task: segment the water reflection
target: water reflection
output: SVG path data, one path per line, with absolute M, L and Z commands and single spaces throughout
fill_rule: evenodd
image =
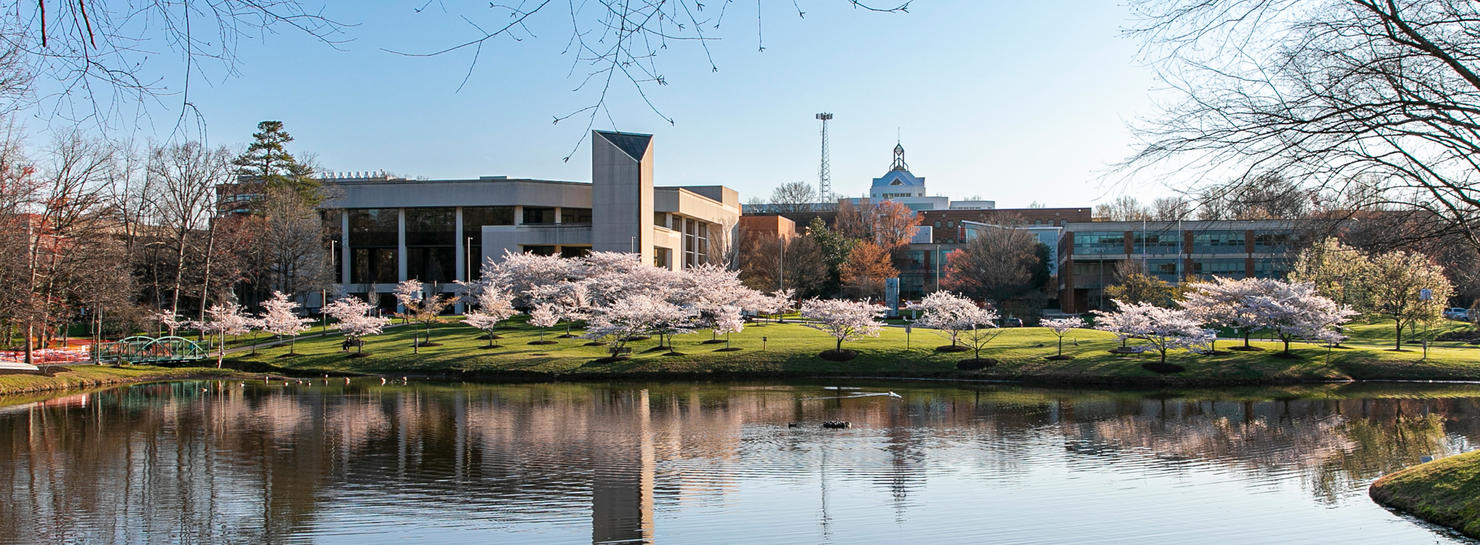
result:
M 292 383 L 190 383 L 138 386 L 0 408 L 0 541 L 19 543 L 82 542 L 485 542 L 497 535 L 516 542 L 675 543 L 878 542 L 889 536 L 932 542 L 1068 542 L 1130 538 L 1146 543 L 1204 541 L 1212 530 L 1229 542 L 1301 541 L 1300 535 L 1351 542 L 1456 541 L 1371 506 L 1363 490 L 1373 478 L 1426 457 L 1469 450 L 1479 436 L 1480 391 L 1384 391 L 1326 388 L 1305 398 L 1285 392 L 1224 396 L 1034 390 L 1014 387 L 960 388 L 859 387 L 899 391 L 904 398 L 823 399 L 820 385 L 675 384 L 395 385 Z M 850 420 L 852 430 L 820 430 L 823 420 Z M 1264 522 L 1263 534 L 1238 520 Z

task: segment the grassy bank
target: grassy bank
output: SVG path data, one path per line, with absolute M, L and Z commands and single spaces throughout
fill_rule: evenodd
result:
M 241 372 L 225 369 L 188 367 L 174 368 L 147 366 L 123 366 L 119 367 L 90 365 L 69 366 L 52 376 L 15 374 L 9 375 L 0 375 L 0 395 L 11 395 L 23 393 L 73 389 L 81 389 L 118 384 L 186 379 L 191 378 L 222 378 L 242 376 Z
M 1456 529 L 1473 538 L 1480 538 L 1480 450 L 1419 465 L 1382 477 L 1371 486 L 1370 495 L 1378 503 L 1410 514 L 1427 521 Z
M 832 337 L 794 323 L 753 325 L 730 339 L 737 351 L 719 351 L 725 344 L 710 344 L 708 332 L 680 336 L 675 339 L 676 356 L 655 349 L 657 340 L 634 342 L 632 358 L 622 362 L 597 363 L 607 352 L 580 339 L 555 339 L 564 329 L 551 329 L 545 336 L 556 344 L 535 345 L 539 331 L 517 322 L 501 332 L 496 348 L 487 348 L 480 332 L 457 323 L 440 324 L 432 329 L 435 345 L 412 350 L 412 328 L 397 328 L 365 342 L 365 357 L 351 358 L 341 348 L 341 337 L 299 339 L 296 356 L 286 357 L 287 348 L 261 349 L 256 356 L 241 354 L 230 358 L 237 365 L 252 368 L 272 367 L 305 373 L 426 374 L 485 379 L 774 377 L 853 376 L 1020 380 L 1039 384 L 1180 385 L 1270 384 L 1372 379 L 1419 380 L 1480 380 L 1480 348 L 1456 345 L 1432 348 L 1424 362 L 1419 351 L 1394 352 L 1379 345 L 1352 344 L 1349 348 L 1332 350 L 1305 344 L 1297 345 L 1293 358 L 1279 357 L 1279 343 L 1255 342 L 1256 352 L 1228 351 L 1236 342 L 1221 341 L 1219 354 L 1203 356 L 1174 351 L 1167 361 L 1186 367 L 1185 371 L 1165 376 L 1146 370 L 1140 364 L 1156 361 L 1156 354 L 1111 354 L 1118 344 L 1109 333 L 1079 329 L 1065 340 L 1064 353 L 1074 358 L 1055 361 L 1057 337 L 1043 328 L 1010 328 L 981 353 L 999 364 L 979 371 L 958 371 L 955 363 L 973 356 L 970 352 L 942 352 L 935 349 L 949 342 L 931 330 L 915 329 L 908 339 L 904 328 L 886 328 L 881 336 L 844 344 L 860 355 L 849 362 L 830 362 L 817 356 L 832 346 Z

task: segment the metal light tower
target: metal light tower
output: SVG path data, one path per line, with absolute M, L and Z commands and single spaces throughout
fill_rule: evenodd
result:
M 819 196 L 826 202 L 832 202 L 832 195 L 830 180 L 829 156 L 827 130 L 827 122 L 834 117 L 832 113 L 825 112 L 816 114 L 815 118 L 821 121 L 821 159 L 819 173 Z

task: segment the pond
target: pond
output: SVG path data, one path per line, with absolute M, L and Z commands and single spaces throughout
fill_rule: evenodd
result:
M 251 543 L 1074 543 L 1468 543 L 1439 529 L 1390 513 L 1368 499 L 1365 487 L 1384 472 L 1480 446 L 1480 387 L 1334 386 L 1309 389 L 1212 391 L 1172 393 L 1048 390 L 1013 386 L 859 383 L 459 384 L 320 379 L 309 381 L 190 382 L 134 386 L 0 408 L 0 543 L 216 542 Z M 848 429 L 823 429 L 824 421 L 849 421 Z

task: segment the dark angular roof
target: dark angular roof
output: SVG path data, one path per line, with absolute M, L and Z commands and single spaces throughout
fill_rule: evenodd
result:
M 652 136 L 643 134 L 600 131 L 594 131 L 613 144 L 635 160 L 642 161 Z

